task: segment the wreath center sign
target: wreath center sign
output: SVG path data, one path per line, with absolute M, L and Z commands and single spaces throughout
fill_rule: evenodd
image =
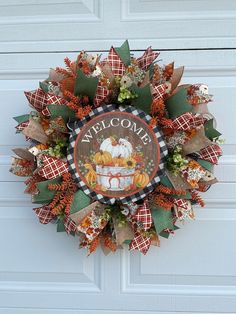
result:
M 108 105 L 104 108 L 91 112 L 85 123 L 85 121 L 75 124 L 70 140 L 72 153 L 69 157 L 70 168 L 79 187 L 84 188 L 85 193 L 94 197 L 105 203 L 114 203 L 115 200 L 125 203 L 143 198 L 152 190 L 159 180 L 160 148 L 159 141 L 161 141 L 163 155 L 168 152 L 159 129 L 154 129 L 150 128 L 149 124 L 151 117 L 142 111 L 130 106 L 128 108 L 120 107 L 118 110 L 115 105 Z

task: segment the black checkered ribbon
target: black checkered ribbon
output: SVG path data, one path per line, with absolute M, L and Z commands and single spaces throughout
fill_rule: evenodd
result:
M 140 118 L 145 121 L 148 125 L 151 119 L 152 118 L 145 113 L 131 106 L 123 107 L 110 104 L 103 107 L 99 107 L 95 109 L 87 116 L 83 120 L 76 122 L 72 125 L 67 126 L 72 130 L 70 138 L 70 143 L 69 143 L 67 159 L 70 173 L 71 173 L 73 178 L 77 183 L 80 189 L 86 194 L 93 199 L 97 200 L 102 203 L 109 204 L 113 204 L 116 202 L 125 204 L 132 202 L 136 202 L 142 199 L 153 190 L 159 181 L 164 172 L 164 161 L 165 157 L 168 153 L 163 134 L 158 126 L 153 129 L 160 147 L 160 161 L 158 169 L 156 174 L 153 179 L 149 182 L 147 186 L 140 191 L 132 195 L 118 198 L 110 198 L 91 190 L 81 178 L 76 170 L 76 167 L 74 161 L 74 151 L 76 139 L 82 127 L 88 122 L 96 116 L 100 114 L 111 112 L 115 111 L 126 112 L 130 113 Z

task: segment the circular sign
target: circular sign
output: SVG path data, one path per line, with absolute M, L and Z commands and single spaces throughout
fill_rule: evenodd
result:
M 105 203 L 114 203 L 115 200 L 126 203 L 139 200 L 153 190 L 155 184 L 159 182 L 159 178 L 163 165 L 162 158 L 167 152 L 161 133 L 157 128 L 151 129 L 148 124 L 150 120 L 150 116 L 132 107 L 120 107 L 116 108 L 113 104 L 95 109 L 90 115 L 75 125 L 70 140 L 70 144 L 68 160 L 70 169 L 79 187 L 83 189 L 85 193 L 98 200 Z

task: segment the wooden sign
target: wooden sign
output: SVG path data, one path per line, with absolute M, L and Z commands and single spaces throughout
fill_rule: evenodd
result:
M 131 107 L 115 109 L 114 105 L 107 105 L 109 106 L 96 108 L 86 119 L 76 124 L 70 139 L 70 144 L 68 160 L 71 171 L 76 181 L 86 194 L 105 203 L 114 203 L 115 199 L 124 202 L 135 201 L 142 198 L 152 190 L 154 186 L 159 180 L 159 174 L 161 159 L 166 150 L 162 137 L 158 129 L 152 130 L 149 126 L 150 117 L 143 112 Z

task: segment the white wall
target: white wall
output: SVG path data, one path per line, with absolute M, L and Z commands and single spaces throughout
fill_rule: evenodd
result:
M 232 0 L 122 0 L 0 0 L 0 210 L 0 314 L 44 314 L 111 313 L 115 314 L 158 313 L 236 313 L 236 308 L 236 148 L 236 130 L 235 126 L 236 106 L 236 1 Z M 220 182 L 205 195 L 207 203 L 206 209 L 196 209 L 197 220 L 185 225 L 169 240 L 162 239 L 161 248 L 153 248 L 145 258 L 136 252 L 125 251 L 106 257 L 99 251 L 87 259 L 85 251 L 79 250 L 77 241 L 64 234 L 57 234 L 54 225 L 43 226 L 38 223 L 28 196 L 23 194 L 24 185 L 22 181 L 8 173 L 12 147 L 18 147 L 25 144 L 22 136 L 13 134 L 15 124 L 12 117 L 28 111 L 27 102 L 22 91 L 37 88 L 39 80 L 46 78 L 49 67 L 62 65 L 64 56 L 75 56 L 80 49 L 107 50 L 111 44 L 118 45 L 126 38 L 130 38 L 130 46 L 134 49 L 143 49 L 149 45 L 162 50 L 161 57 L 166 64 L 174 59 L 177 65 L 186 65 L 184 82 L 207 83 L 215 100 L 210 106 L 218 121 L 218 129 L 222 132 L 227 144 L 223 145 L 224 155 L 216 172 Z

